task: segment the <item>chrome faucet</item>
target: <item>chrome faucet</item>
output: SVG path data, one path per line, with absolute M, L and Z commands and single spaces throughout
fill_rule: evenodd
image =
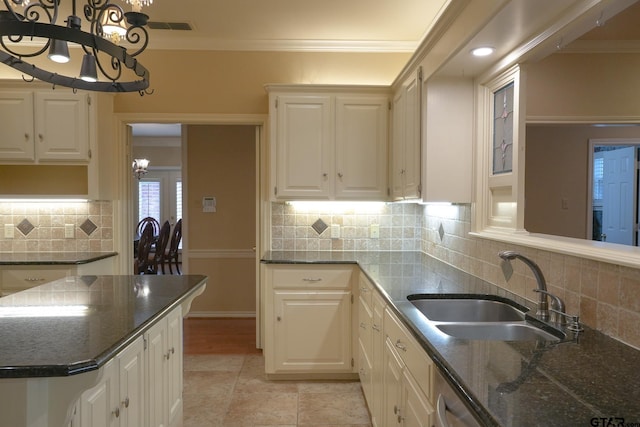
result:
M 546 281 L 540 267 L 533 261 L 520 253 L 513 251 L 503 251 L 499 252 L 500 259 L 501 258 L 506 261 L 510 261 L 517 258 L 524 262 L 532 271 L 535 277 L 537 284 L 537 289 L 535 291 L 540 293 L 538 305 L 538 309 L 536 313 L 542 320 L 549 320 L 550 315 L 547 297 L 549 294 L 547 290 Z

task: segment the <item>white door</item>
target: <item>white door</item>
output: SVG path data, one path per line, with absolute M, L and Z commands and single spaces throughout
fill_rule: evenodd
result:
M 604 165 L 603 176 L 603 232 L 606 236 L 605 241 L 611 243 L 616 243 L 628 245 L 635 245 L 635 207 L 637 203 L 636 163 L 635 154 L 636 148 L 632 146 L 603 152 Z

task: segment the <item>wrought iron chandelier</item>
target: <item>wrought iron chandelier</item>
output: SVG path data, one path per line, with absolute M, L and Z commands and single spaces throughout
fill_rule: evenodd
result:
M 27 75 L 39 80 L 53 84 L 77 89 L 106 92 L 138 92 L 142 95 L 148 92 L 150 73 L 136 58 L 148 46 L 148 33 L 145 27 L 150 17 L 140 11 L 142 7 L 151 4 L 154 0 L 121 0 L 131 5 L 132 10 L 125 12 L 123 7 L 111 0 L 82 0 L 82 19 L 77 13 L 75 0 L 71 0 L 71 14 L 63 21 L 60 8 L 62 0 L 2 0 L 6 10 L 0 10 L 0 61 Z M 68 43 L 79 45 L 83 51 L 82 65 L 77 76 L 69 76 L 46 70 L 28 62 L 30 60 L 46 53 L 51 61 L 62 63 L 70 61 Z M 119 43 L 126 43 L 131 50 L 121 47 Z M 81 29 L 84 20 L 86 30 Z

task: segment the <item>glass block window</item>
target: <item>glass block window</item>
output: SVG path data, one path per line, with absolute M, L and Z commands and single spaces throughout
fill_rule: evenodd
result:
M 514 96 L 514 84 L 513 82 L 494 92 L 493 139 L 493 174 L 500 174 L 512 171 L 513 149 L 513 128 Z

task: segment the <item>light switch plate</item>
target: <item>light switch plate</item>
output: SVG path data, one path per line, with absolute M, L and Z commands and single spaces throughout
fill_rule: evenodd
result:
M 331 224 L 331 237 L 332 239 L 336 239 L 340 238 L 340 225 L 338 224 Z
M 65 238 L 74 238 L 75 236 L 75 225 L 73 224 L 65 224 L 64 228 Z
M 15 238 L 14 237 L 14 230 L 15 228 L 13 224 L 5 224 L 4 227 L 4 238 L 9 239 Z
M 370 238 L 374 239 L 378 239 L 379 237 L 380 230 L 379 228 L 379 224 L 371 224 L 370 227 Z

